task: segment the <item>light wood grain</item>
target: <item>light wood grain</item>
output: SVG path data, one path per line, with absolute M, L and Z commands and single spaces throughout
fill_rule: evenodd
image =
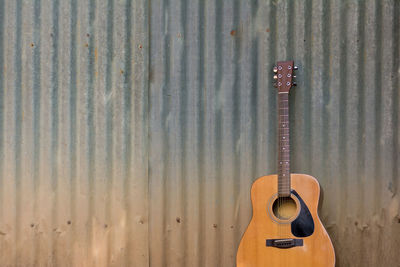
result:
M 267 211 L 269 203 L 272 197 L 277 191 L 277 175 L 272 175 L 261 177 L 254 182 L 251 191 L 251 196 L 253 208 L 253 217 L 240 243 L 237 255 L 237 267 L 263 267 L 268 266 L 279 267 L 281 266 L 316 267 L 320 266 L 327 267 L 335 265 L 335 259 L 334 250 L 331 241 L 318 216 L 317 212 L 320 190 L 317 180 L 311 176 L 302 174 L 291 174 L 292 189 L 296 190 L 308 207 L 314 220 L 315 228 L 314 232 L 311 236 L 303 238 L 304 245 L 287 249 L 280 249 L 266 246 L 266 239 L 283 238 L 297 238 L 291 234 L 290 224 L 279 224 L 273 221 Z

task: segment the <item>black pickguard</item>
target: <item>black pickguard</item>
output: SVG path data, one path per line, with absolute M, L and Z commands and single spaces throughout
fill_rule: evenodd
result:
M 291 224 L 291 231 L 294 236 L 299 237 L 306 237 L 312 235 L 314 231 L 314 222 L 311 214 L 306 204 L 305 203 L 295 190 L 291 190 L 292 194 L 296 196 L 298 199 L 300 203 L 301 207 L 300 212 L 298 216 Z

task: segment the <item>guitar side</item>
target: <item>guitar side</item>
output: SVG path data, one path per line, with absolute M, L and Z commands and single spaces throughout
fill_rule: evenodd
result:
M 237 267 L 248 267 L 271 266 L 275 267 L 284 266 L 302 266 L 327 267 L 335 265 L 335 256 L 333 247 L 330 239 L 317 214 L 320 191 L 319 185 L 316 179 L 311 176 L 302 174 L 291 174 L 292 189 L 296 191 L 308 208 L 314 223 L 314 231 L 310 236 L 304 237 L 297 237 L 293 235 L 290 223 L 282 224 L 275 222 L 271 217 L 267 208 L 271 205 L 271 198 L 277 191 L 277 175 L 270 175 L 259 178 L 253 183 L 251 191 L 251 197 L 253 208 L 253 216 L 249 225 L 240 243 L 237 254 Z M 278 248 L 266 245 L 266 239 L 303 239 L 303 245 L 289 248 Z

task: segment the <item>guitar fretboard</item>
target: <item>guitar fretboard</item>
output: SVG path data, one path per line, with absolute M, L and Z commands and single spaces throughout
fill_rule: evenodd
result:
M 280 92 L 278 95 L 278 120 L 279 124 L 278 127 L 279 131 L 278 138 L 279 138 L 278 145 L 278 196 L 283 197 L 290 196 L 290 187 L 291 189 L 290 180 L 290 151 L 289 128 L 289 92 Z

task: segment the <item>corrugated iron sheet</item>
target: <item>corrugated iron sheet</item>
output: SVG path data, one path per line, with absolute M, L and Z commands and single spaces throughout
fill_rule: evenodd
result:
M 400 242 L 399 135 L 399 52 L 400 2 L 396 0 L 233 1 L 136 0 L 78 1 L 42 0 L 22 1 L 0 0 L 0 266 L 234 266 L 237 245 L 251 217 L 250 186 L 257 177 L 276 172 L 276 90 L 272 85 L 271 69 L 276 60 L 294 59 L 300 69 L 297 74 L 298 86 L 291 91 L 292 171 L 310 174 L 318 178 L 324 191 L 320 216 L 329 232 L 336 250 L 337 266 L 397 266 Z
M 148 31 L 148 7 L 146 1 L 72 1 L 45 0 L 19 1 L 0 1 L 0 63 L 1 67 L 0 144 L 0 232 L 0 266 L 148 266 L 148 168 L 147 151 Z

